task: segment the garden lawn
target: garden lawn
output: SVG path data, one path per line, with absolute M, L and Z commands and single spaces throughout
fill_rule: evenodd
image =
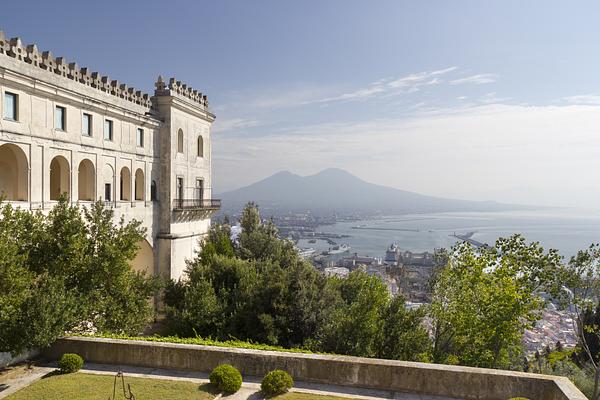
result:
M 113 391 L 114 375 L 101 375 L 76 373 L 63 375 L 57 374 L 49 375 L 27 387 L 6 398 L 6 400 L 105 400 L 112 397 Z M 125 376 L 125 384 L 131 384 L 131 390 L 136 399 L 147 400 L 212 400 L 216 395 L 208 384 L 200 385 L 190 382 L 174 381 L 158 379 L 134 378 Z M 117 382 L 116 399 L 124 399 L 120 377 Z

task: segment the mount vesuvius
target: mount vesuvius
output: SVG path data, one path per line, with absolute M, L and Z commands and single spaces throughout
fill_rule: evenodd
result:
M 472 201 L 435 197 L 369 183 L 341 169 L 331 168 L 309 176 L 300 176 L 287 171 L 283 171 L 245 187 L 223 193 L 219 196 L 223 203 L 222 211 L 226 213 L 238 213 L 248 201 L 255 201 L 262 210 L 275 214 L 279 214 L 294 211 L 311 211 L 315 213 L 333 213 L 392 214 L 463 211 L 495 211 L 531 208 L 527 206 L 504 204 L 492 201 Z

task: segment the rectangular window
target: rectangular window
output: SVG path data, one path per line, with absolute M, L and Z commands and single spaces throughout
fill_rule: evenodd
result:
M 138 128 L 137 131 L 137 140 L 136 138 L 137 146 L 140 147 L 144 147 L 144 131 L 142 128 Z
M 56 106 L 55 111 L 55 129 L 63 131 L 67 130 L 66 129 L 66 108 L 61 106 Z
M 110 202 L 111 200 L 112 188 L 110 183 L 106 183 L 105 186 L 105 201 Z
M 182 200 L 183 200 L 184 193 L 183 178 L 181 177 L 177 177 L 177 199 Z
M 6 119 L 16 121 L 18 120 L 18 95 L 8 92 L 4 92 L 4 110 L 3 117 Z
M 92 136 L 92 116 L 89 114 L 83 113 L 82 120 L 82 135 L 87 136 Z
M 197 180 L 196 178 L 196 199 L 200 201 L 204 200 L 203 199 L 203 179 L 198 178 Z
M 104 121 L 104 139 L 110 141 L 114 140 L 113 139 L 113 121 L 108 119 Z

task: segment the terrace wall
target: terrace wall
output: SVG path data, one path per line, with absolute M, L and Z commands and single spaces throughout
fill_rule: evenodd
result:
M 354 357 L 294 353 L 180 344 L 94 338 L 71 337 L 59 340 L 43 353 L 48 359 L 56 359 L 66 352 L 80 354 L 87 362 L 209 372 L 219 364 L 228 363 L 239 369 L 243 375 L 261 376 L 274 369 L 285 369 L 298 381 L 452 397 L 466 399 L 505 400 L 512 397 L 521 396 L 534 400 L 585 400 L 586 398 L 567 378 L 507 371 Z

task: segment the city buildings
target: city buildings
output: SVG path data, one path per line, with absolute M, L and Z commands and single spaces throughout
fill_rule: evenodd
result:
M 19 38 L 7 39 L 0 30 L 0 192 L 6 200 L 22 208 L 49 210 L 63 194 L 70 203 L 85 206 L 96 200 L 102 200 L 115 210 L 115 219 L 140 220 L 148 231 L 133 265 L 137 269 L 176 279 L 183 275 L 186 258 L 193 257 L 200 240 L 209 228 L 211 214 L 220 207 L 220 202 L 211 198 L 211 125 L 215 118 L 211 112 L 205 95 L 172 78 L 166 82 L 159 76 L 152 96 L 61 57 L 54 57 L 50 51 L 39 51 L 35 45 L 24 45 Z

